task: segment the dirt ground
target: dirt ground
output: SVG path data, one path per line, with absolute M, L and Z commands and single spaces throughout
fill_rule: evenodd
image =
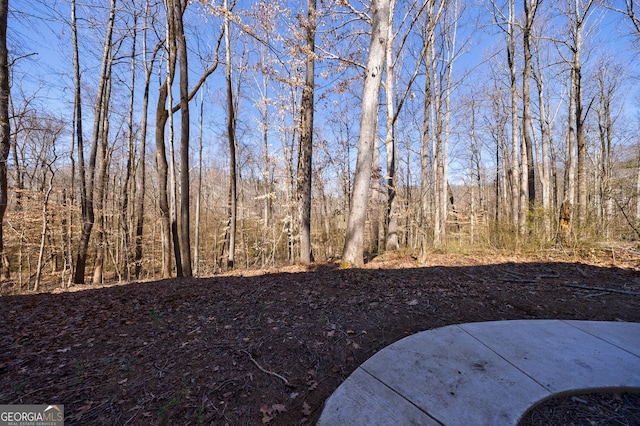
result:
M 412 333 L 456 323 L 520 319 L 559 319 L 640 321 L 640 258 L 635 251 L 624 256 L 591 258 L 580 261 L 554 256 L 520 257 L 431 254 L 427 265 L 418 265 L 411 256 L 374 258 L 364 269 L 340 269 L 332 263 L 267 271 L 239 272 L 207 278 L 175 279 L 35 294 L 9 295 L 11 283 L 3 283 L 4 296 L 0 297 L 0 404 L 32 403 L 64 404 L 67 425 L 261 425 L 316 424 L 325 400 L 354 369 L 380 349 Z

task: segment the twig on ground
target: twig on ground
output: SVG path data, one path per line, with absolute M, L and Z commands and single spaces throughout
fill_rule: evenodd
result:
M 577 271 L 579 272 L 581 276 L 585 278 L 589 278 L 589 276 L 580 266 L 576 266 Z
M 578 284 L 565 283 L 561 285 L 576 288 L 587 290 L 592 290 L 605 292 L 622 294 L 627 295 L 636 296 L 640 296 L 640 293 L 636 292 L 616 289 L 607 288 L 601 287 L 589 286 Z
M 285 384 L 285 385 L 289 386 L 289 383 L 287 379 L 281 375 L 272 371 L 267 370 L 257 363 L 257 362 L 251 355 L 251 354 L 244 350 L 240 351 L 247 355 L 250 359 L 259 369 L 265 373 L 276 377 L 282 380 Z

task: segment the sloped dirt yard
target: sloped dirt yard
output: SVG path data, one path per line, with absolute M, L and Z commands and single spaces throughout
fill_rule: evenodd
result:
M 175 279 L 72 291 L 0 296 L 0 404 L 41 403 L 64 404 L 68 425 L 177 425 L 214 424 L 219 425 L 316 424 L 325 400 L 354 369 L 381 348 L 415 332 L 457 323 L 518 319 L 559 319 L 640 321 L 640 266 L 637 261 L 577 263 L 551 260 L 432 255 L 427 266 L 418 267 L 411 257 L 375 259 L 363 269 L 339 270 L 335 264 L 317 265 L 196 279 Z

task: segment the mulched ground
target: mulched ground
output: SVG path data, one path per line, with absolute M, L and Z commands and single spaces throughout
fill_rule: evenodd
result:
M 630 393 L 598 393 L 582 395 L 573 395 L 555 398 L 538 405 L 525 416 L 518 426 L 545 426 L 552 425 L 575 426 L 607 426 L 611 425 L 622 426 L 635 426 L 640 425 L 640 393 Z
M 316 264 L 307 268 L 292 267 L 270 272 L 245 272 L 198 279 L 175 279 L 98 288 L 73 289 L 79 291 L 0 296 L 0 404 L 37 403 L 64 404 L 68 425 L 204 425 L 316 424 L 325 400 L 358 365 L 387 345 L 416 332 L 457 323 L 518 319 L 559 319 L 640 321 L 640 264 L 639 260 L 578 263 L 550 260 L 432 254 L 428 265 L 419 267 L 412 258 L 390 256 L 373 260 L 363 269 L 339 270 L 335 264 Z M 12 291 L 11 283 L 3 283 L 4 293 Z

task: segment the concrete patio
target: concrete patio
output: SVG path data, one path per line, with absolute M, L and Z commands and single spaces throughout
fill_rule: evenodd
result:
M 381 350 L 355 370 L 327 401 L 319 421 L 319 426 L 340 425 L 516 425 L 531 406 L 554 396 L 576 392 L 640 389 L 640 323 L 549 320 L 517 320 L 453 325 L 422 332 L 403 339 Z

